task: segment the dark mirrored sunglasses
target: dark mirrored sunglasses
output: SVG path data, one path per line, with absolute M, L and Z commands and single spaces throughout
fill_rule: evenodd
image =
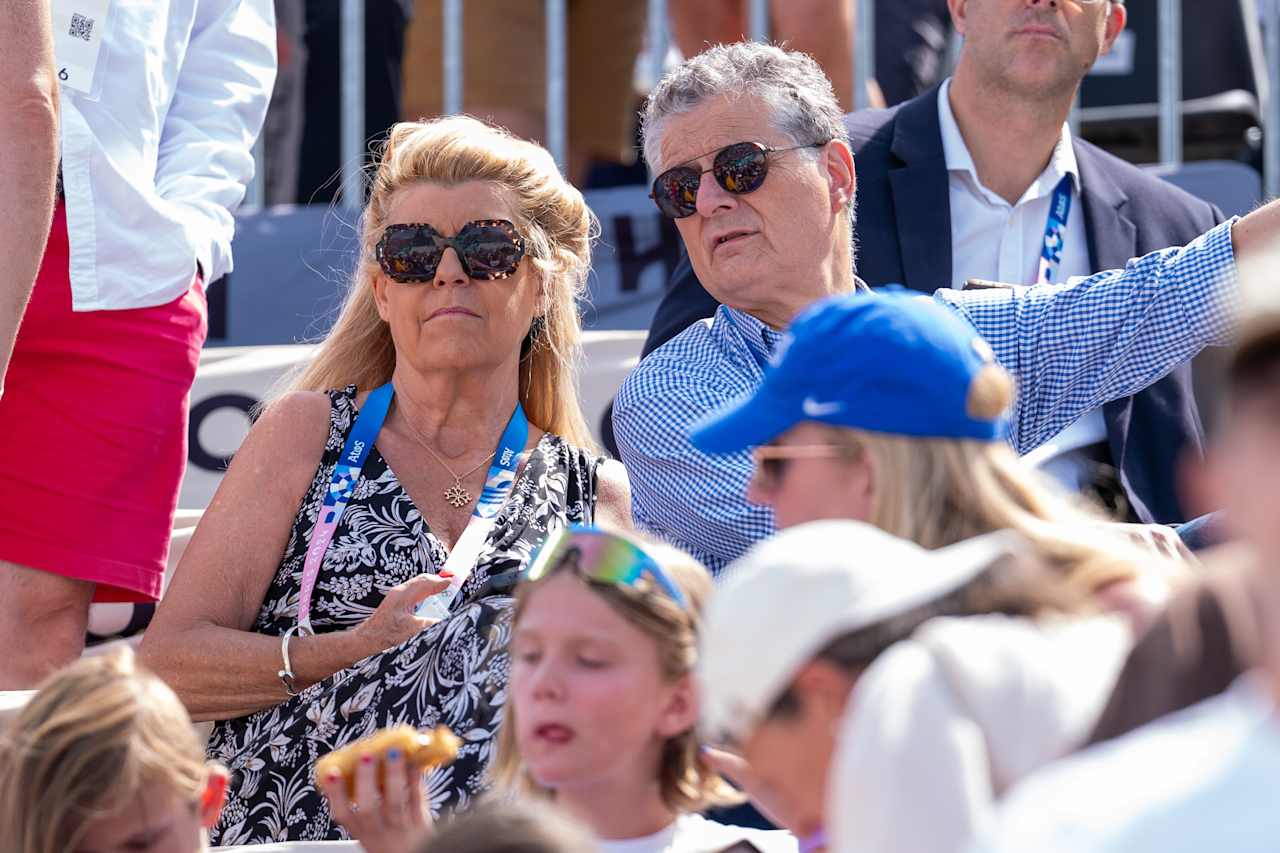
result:
M 445 237 L 428 224 L 395 224 L 387 226 L 375 249 L 375 257 L 381 269 L 392 280 L 401 283 L 430 281 L 434 279 L 446 247 L 454 249 L 467 276 L 476 280 L 495 280 L 508 278 L 515 273 L 525 253 L 525 241 L 512 223 L 506 220 L 479 220 L 467 223 L 454 237 Z
M 654 180 L 650 196 L 655 202 L 663 215 L 676 219 L 688 217 L 696 211 L 696 201 L 702 175 L 710 172 L 720 187 L 731 193 L 744 194 L 755 192 L 763 183 L 769 171 L 769 155 L 807 148 L 821 148 L 826 142 L 812 143 L 784 148 L 773 148 L 753 142 L 739 142 L 716 151 L 712 167 L 705 171 L 692 166 L 681 166 L 665 171 Z
M 570 560 L 577 572 L 588 580 L 641 589 L 656 586 L 682 608 L 687 608 L 685 596 L 651 556 L 636 543 L 620 535 L 591 526 L 573 525 L 551 533 L 534 556 L 524 574 L 525 581 L 536 582 L 558 571 Z

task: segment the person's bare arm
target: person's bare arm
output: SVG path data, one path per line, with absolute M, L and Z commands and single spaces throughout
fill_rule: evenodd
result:
M 58 96 L 53 61 L 49 0 L 9 0 L 0 9 L 0 125 L 0 241 L 0 331 L 0 394 L 21 319 L 37 274 L 50 227 L 57 167 Z
M 1276 291 L 1274 277 L 1280 257 L 1280 201 L 1273 201 L 1247 215 L 1235 223 L 1232 230 L 1232 240 L 1244 298 L 1246 310 L 1260 303 L 1273 308 L 1280 304 L 1280 300 L 1270 294 Z
M 596 524 L 623 530 L 629 530 L 634 528 L 631 510 L 631 491 L 627 473 L 621 462 L 614 460 L 606 460 L 600 466 L 597 472 L 596 504 L 594 514 L 594 520 Z
M 232 718 L 276 705 L 289 697 L 277 674 L 282 665 L 280 638 L 250 632 L 285 549 L 296 512 L 314 476 L 328 436 L 329 400 L 323 393 L 297 393 L 281 399 L 267 410 L 241 446 L 196 530 L 139 651 L 145 664 L 170 684 L 196 720 Z M 290 640 L 290 656 L 298 690 L 366 657 L 396 645 L 432 623 L 411 613 L 416 602 L 442 589 L 448 582 L 422 575 L 390 590 L 377 610 L 357 628 Z

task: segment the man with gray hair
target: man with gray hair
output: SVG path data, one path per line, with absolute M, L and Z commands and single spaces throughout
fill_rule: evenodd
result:
M 674 217 L 698 278 L 722 306 L 713 318 L 694 325 L 650 355 L 626 380 L 614 404 L 614 433 L 632 482 L 636 523 L 689 550 L 717 571 L 775 529 L 770 511 L 747 503 L 746 490 L 753 466 L 749 452 L 717 457 L 698 452 L 687 439 L 691 425 L 757 386 L 785 327 L 800 310 L 823 296 L 855 290 L 852 242 L 856 176 L 844 125 L 829 83 L 811 58 L 766 44 L 744 43 L 713 47 L 676 68 L 656 86 L 644 111 L 645 157 L 657 173 L 653 196 L 663 214 Z M 977 291 L 940 291 L 935 295 L 972 323 L 1019 383 L 1010 436 L 1016 451 L 1029 452 L 1094 407 L 1145 388 L 1204 347 L 1229 341 L 1239 267 L 1280 237 L 1280 206 L 1271 205 L 1238 222 L 1224 223 L 1186 246 L 1149 255 L 1119 270 L 1064 285 Z M 832 402 L 817 397 L 804 401 L 815 418 Z M 790 464 L 822 464 L 819 458 Z

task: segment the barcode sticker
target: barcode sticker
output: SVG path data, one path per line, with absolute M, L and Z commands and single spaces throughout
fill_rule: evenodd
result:
M 78 38 L 86 42 L 91 40 L 94 24 L 94 20 L 78 13 L 73 13 L 71 19 L 69 34 L 72 38 Z
M 63 89 L 70 89 L 82 95 L 97 96 L 96 76 L 103 32 L 107 21 L 111 0 L 53 0 L 52 21 L 54 29 L 54 44 L 58 78 Z

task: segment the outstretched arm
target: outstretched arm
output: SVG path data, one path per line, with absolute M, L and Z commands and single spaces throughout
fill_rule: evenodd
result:
M 1182 248 L 1166 249 L 1129 262 L 1126 268 L 1054 285 L 942 292 L 934 294 L 967 318 L 992 348 L 998 361 L 1014 375 L 1019 390 L 1011 422 L 1011 443 L 1020 454 L 1031 451 L 1086 413 L 1106 403 L 1141 391 L 1208 346 L 1227 345 L 1232 339 L 1241 289 L 1230 223 L 1224 223 Z
M 1222 223 L 1184 247 L 1163 250 L 1129 262 L 1125 268 L 1058 285 L 939 292 L 935 295 L 968 319 L 992 347 L 998 360 L 1017 378 L 1019 391 L 1012 422 L 1011 439 L 1019 453 L 1029 452 L 1087 412 L 1107 402 L 1139 392 L 1206 347 L 1230 345 L 1240 320 L 1264 308 L 1280 308 L 1280 289 L 1274 284 L 1274 272 L 1280 265 L 1280 202 L 1272 202 L 1243 218 Z
M 1275 263 L 1280 257 L 1280 201 L 1273 201 L 1237 221 L 1232 231 L 1232 239 L 1241 281 L 1242 292 L 1247 306 L 1252 299 L 1264 300 L 1270 304 L 1276 304 L 1277 297 L 1266 298 L 1263 293 L 1264 287 L 1273 292 L 1277 290 L 1274 279 Z

